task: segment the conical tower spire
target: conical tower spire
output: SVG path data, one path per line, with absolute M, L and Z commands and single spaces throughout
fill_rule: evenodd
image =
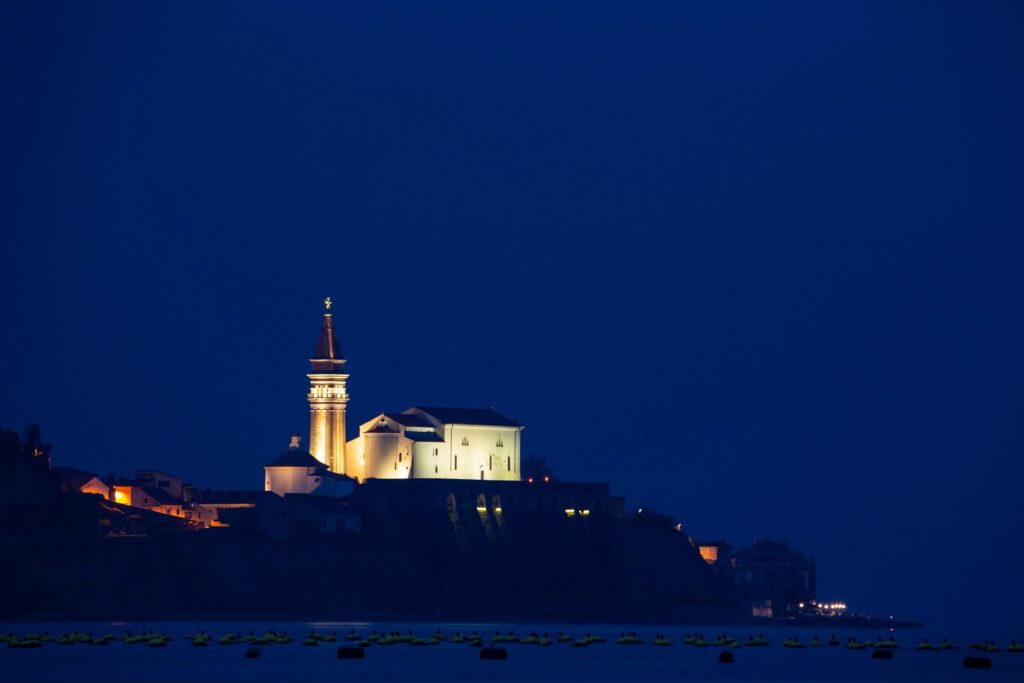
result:
M 310 391 L 307 398 L 310 406 L 310 452 L 332 471 L 341 474 L 345 474 L 346 420 L 346 407 L 349 399 L 346 387 L 345 360 L 342 355 L 335 330 L 331 310 L 332 302 L 329 296 L 324 300 L 325 312 L 315 353 L 311 359 L 311 371 L 307 376 L 310 381 Z
M 311 360 L 314 372 L 318 372 L 318 367 L 328 370 L 338 363 L 343 364 L 344 360 L 334 328 L 333 319 L 330 309 L 333 304 L 329 296 L 324 300 L 325 310 L 319 338 L 315 352 Z M 321 361 L 328 361 L 328 363 L 318 363 Z

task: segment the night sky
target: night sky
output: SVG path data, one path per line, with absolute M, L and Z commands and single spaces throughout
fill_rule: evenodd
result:
M 526 424 L 523 452 L 544 455 L 563 479 L 609 482 L 630 507 L 649 505 L 680 519 L 691 536 L 745 545 L 759 537 L 782 538 L 817 558 L 821 599 L 844 600 L 859 610 L 950 625 L 1021 625 L 1024 337 L 1024 6 L 1018 3 L 703 3 L 280 3 L 0 3 L 0 325 L 0 427 L 42 426 L 56 463 L 116 474 L 154 466 L 216 488 L 262 487 L 262 466 L 308 428 L 305 375 L 329 294 L 350 376 L 349 433 L 377 413 L 416 405 L 492 406 Z

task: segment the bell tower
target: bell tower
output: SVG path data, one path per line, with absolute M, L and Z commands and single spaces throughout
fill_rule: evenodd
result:
M 347 375 L 344 369 L 345 364 L 335 332 L 331 310 L 332 302 L 329 296 L 324 300 L 325 312 L 316 351 L 311 359 L 311 371 L 307 376 L 310 381 L 310 390 L 307 398 L 310 406 L 310 451 L 315 458 L 325 464 L 333 472 L 345 475 L 346 421 L 346 408 L 349 398 L 346 388 Z

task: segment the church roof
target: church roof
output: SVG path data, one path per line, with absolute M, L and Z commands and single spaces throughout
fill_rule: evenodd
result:
M 365 433 L 377 433 L 398 434 L 397 430 L 391 430 L 387 425 L 379 424 L 379 423 L 372 428 L 365 431 Z
M 383 413 L 388 419 L 407 427 L 423 427 L 434 428 L 434 425 L 418 416 L 413 414 L 401 413 Z
M 489 426 L 516 427 L 520 426 L 518 422 L 505 417 L 499 414 L 492 408 L 480 409 L 470 408 L 429 407 L 417 406 L 413 408 L 428 414 L 444 424 L 457 424 Z
M 325 468 L 326 466 L 309 453 L 299 448 L 290 448 L 265 466 L 266 467 L 298 467 Z

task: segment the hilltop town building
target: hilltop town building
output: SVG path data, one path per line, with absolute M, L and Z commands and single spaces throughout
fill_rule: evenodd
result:
M 494 409 L 425 407 L 412 407 L 400 413 L 382 413 L 361 425 L 359 436 L 345 443 L 346 410 L 349 399 L 346 384 L 348 378 L 330 310 L 332 300 L 328 299 L 317 347 L 311 362 L 309 399 L 311 455 L 332 473 L 358 479 L 458 479 L 520 481 L 520 453 L 522 424 L 497 413 Z M 267 471 L 267 490 L 299 493 L 312 484 L 312 465 L 297 455 L 286 460 L 298 463 L 298 469 Z M 271 473 L 280 486 L 271 483 Z
M 814 604 L 816 597 L 816 572 L 813 558 L 794 550 L 782 541 L 758 539 L 752 545 L 737 551 L 735 558 L 735 571 L 737 595 L 744 609 L 754 616 L 767 617 L 783 617 L 799 613 L 807 605 Z
M 265 466 L 265 490 L 283 496 L 290 494 L 312 494 L 335 497 L 351 494 L 355 483 L 352 478 L 329 471 L 328 466 L 300 448 L 300 435 L 292 434 L 290 448 Z
M 60 481 L 61 489 L 67 491 L 78 491 L 84 493 L 97 494 L 106 499 L 110 497 L 110 486 L 97 475 L 93 473 L 70 467 L 59 467 L 51 469 Z

